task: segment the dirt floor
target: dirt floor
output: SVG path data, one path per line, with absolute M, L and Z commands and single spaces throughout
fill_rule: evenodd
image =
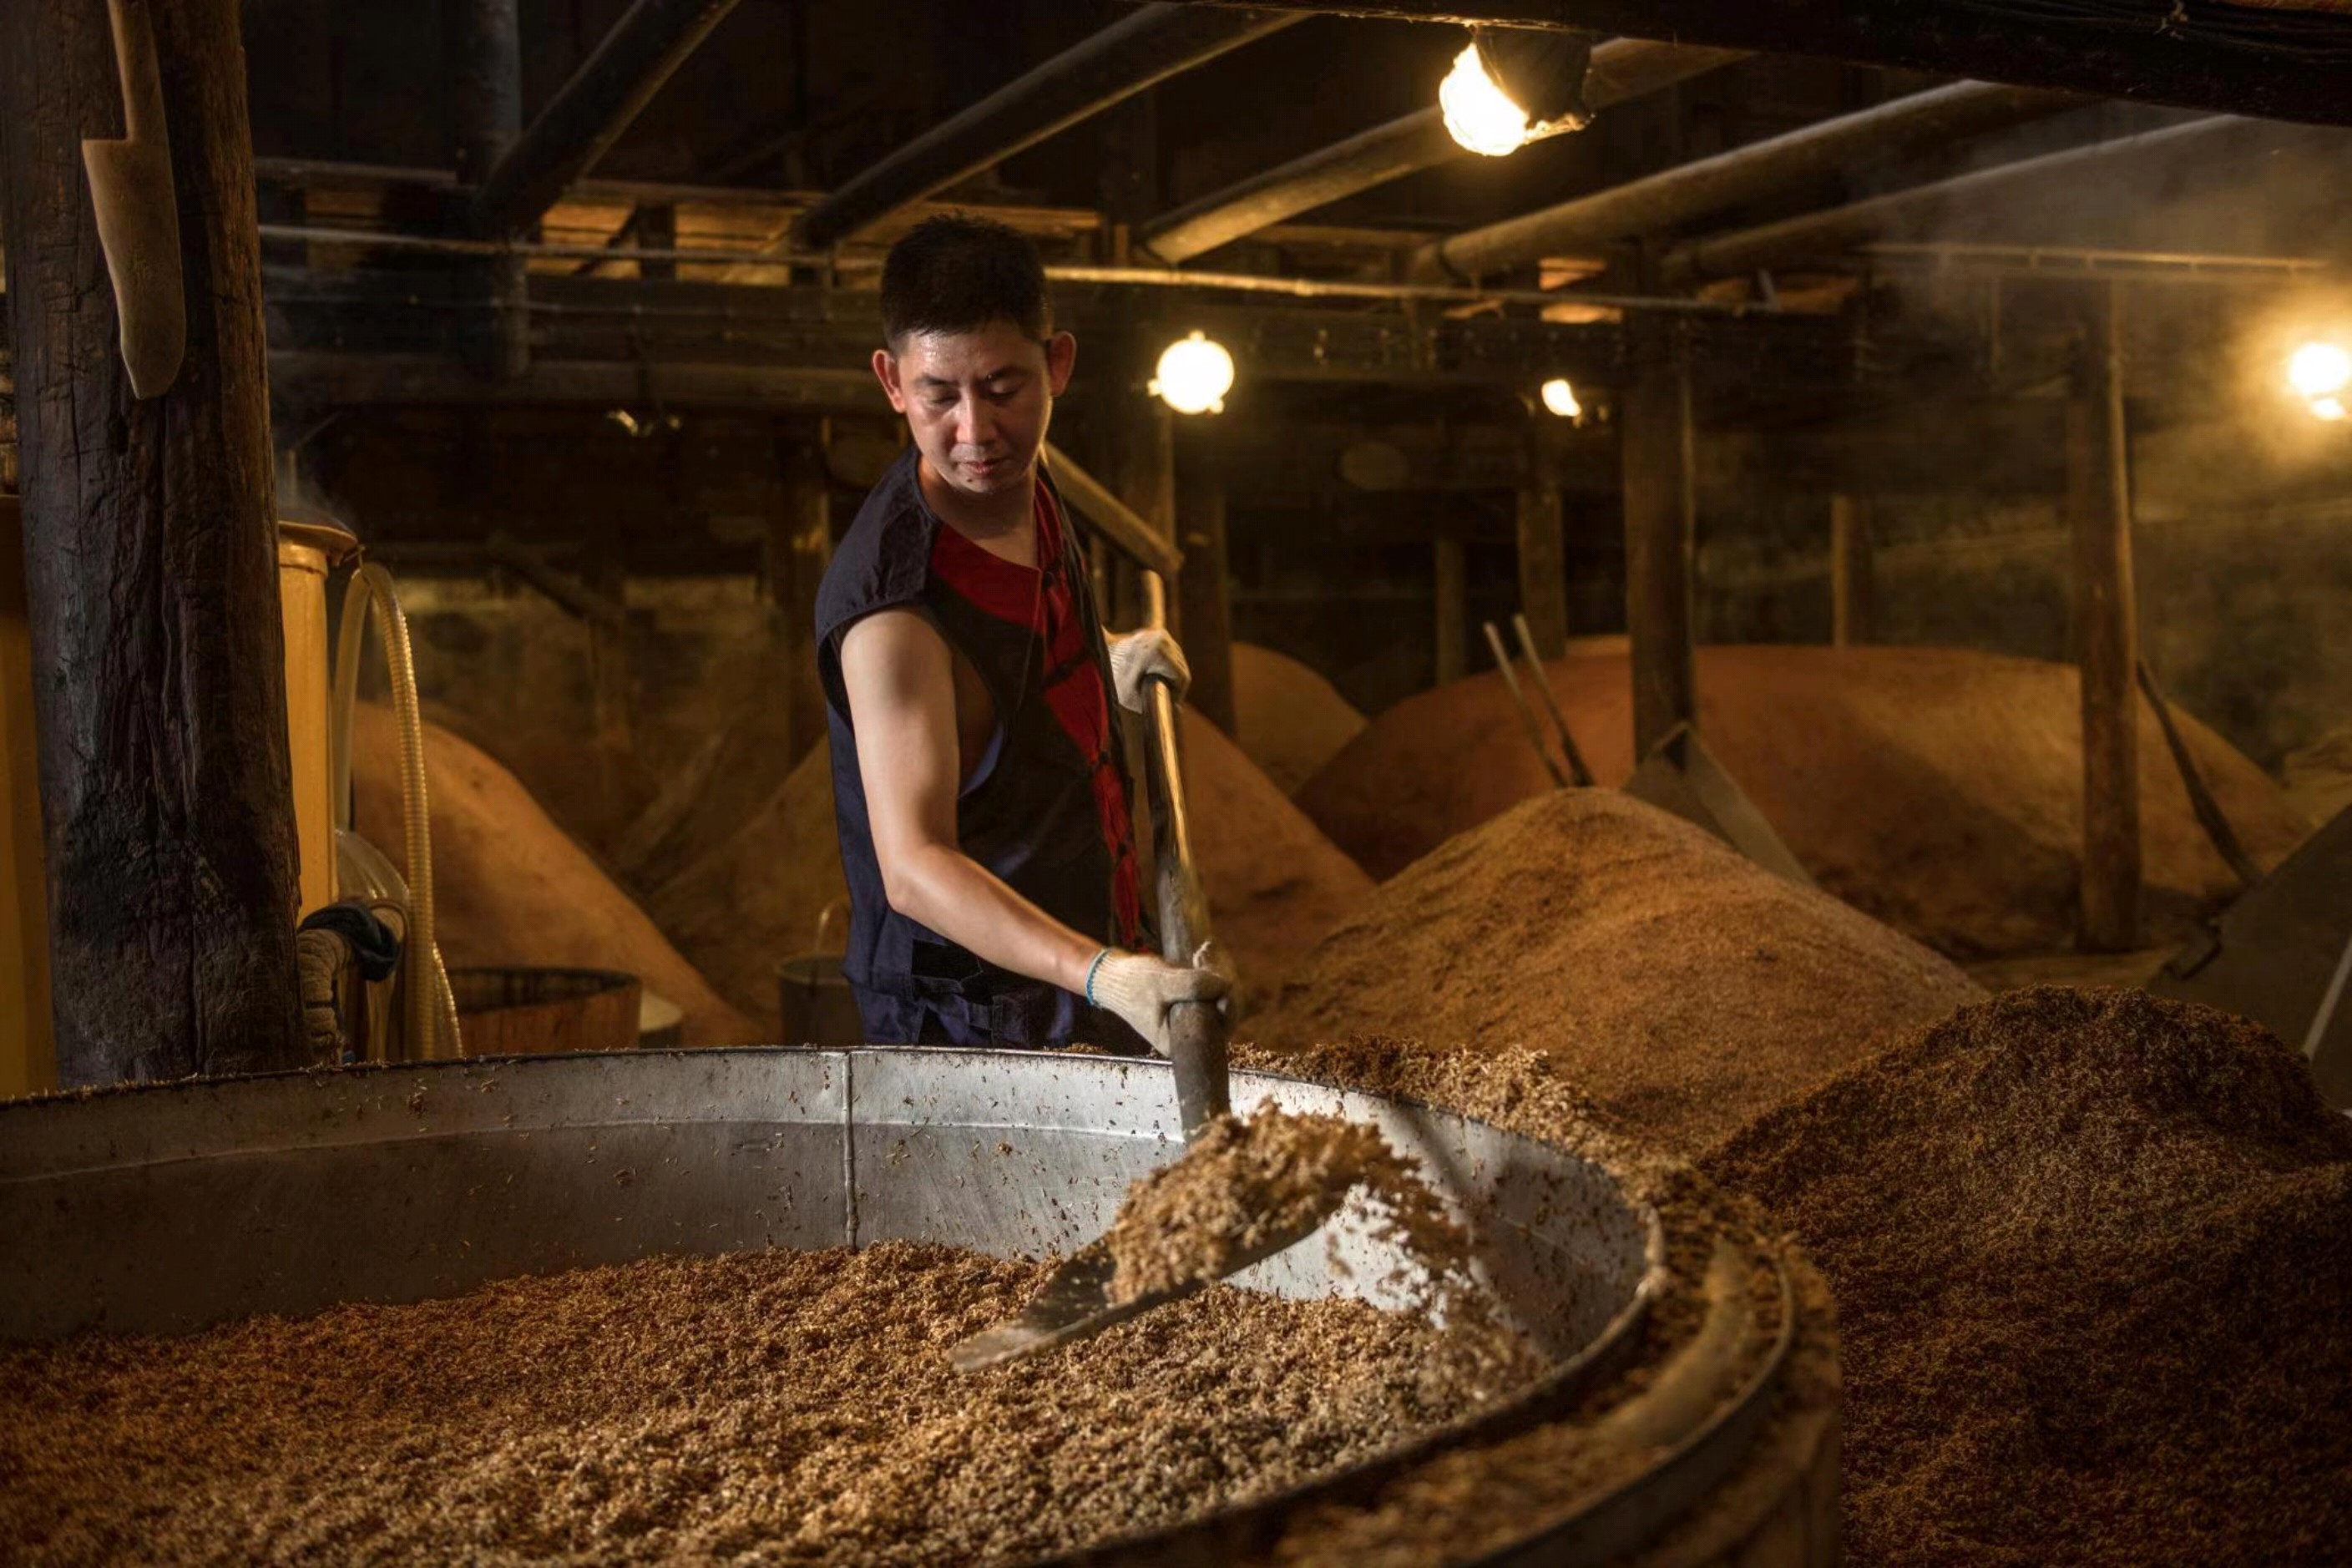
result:
M 709 814 L 679 833 L 679 841 L 701 846 L 647 889 L 646 909 L 731 1002 L 760 1017 L 772 1016 L 777 1007 L 775 969 L 782 958 L 814 952 L 818 917 L 829 903 L 845 897 L 832 800 L 829 750 L 821 745 L 771 797 L 725 833 Z M 1213 724 L 1187 712 L 1183 741 L 1195 848 L 1211 902 L 1213 929 L 1252 993 L 1271 992 L 1322 936 L 1370 895 L 1371 885 Z
M 449 967 L 532 965 L 606 968 L 638 974 L 646 987 L 681 1007 L 687 1044 L 745 1043 L 761 1035 L 750 1020 L 727 1004 L 621 888 L 542 811 L 519 781 L 488 756 L 436 726 L 426 726 L 426 749 L 439 943 Z M 357 830 L 405 873 L 398 777 L 396 729 L 389 710 L 362 703 L 354 719 L 353 774 Z
M 1257 645 L 1237 642 L 1232 647 L 1236 725 L 1233 740 L 1284 794 L 1295 795 L 1312 776 L 1366 727 L 1367 720 L 1328 680 L 1307 665 L 1288 656 Z
M 1547 794 L 1450 841 L 1381 886 L 1326 942 L 1272 1010 L 1239 1030 L 1276 1053 L 1372 1036 L 1422 1042 L 1417 1047 L 1486 1056 L 1533 1049 L 1615 1119 L 1674 1148 L 1693 1152 L 1877 1048 L 1904 1029 L 1937 1018 L 1983 993 L 1942 958 L 1832 899 L 1771 876 L 1694 826 L 1611 790 Z
M 855 1252 L 761 1251 L 712 1258 L 673 1258 L 497 1283 L 454 1300 L 394 1307 L 345 1306 L 306 1320 L 253 1319 L 179 1339 L 81 1337 L 58 1347 L 0 1347 L 0 1559 L 56 1564 L 336 1562 L 351 1563 L 698 1563 L 960 1564 L 1022 1562 L 1289 1487 L 1318 1471 L 1358 1461 L 1473 1406 L 1492 1367 L 1451 1357 L 1426 1319 L 1338 1300 L 1303 1303 L 1218 1288 L 1067 1350 L 972 1375 L 950 1370 L 947 1347 L 1018 1309 L 1040 1267 L 892 1241 Z
M 2053 952 L 2072 945 L 2078 858 L 2080 778 L 2077 678 L 2068 666 L 1945 648 L 1759 646 L 1699 649 L 1702 727 L 1711 747 L 1825 890 L 1952 956 L 1988 957 Z M 1412 698 L 1381 715 L 1299 794 L 1299 803 L 1332 839 L 1375 877 L 1387 878 L 1444 839 L 1549 786 L 1497 677 L 1490 672 Z M 2140 758 L 2148 944 L 2164 945 L 2185 934 L 2200 906 L 2230 895 L 2237 885 L 2193 818 L 2184 788 L 2154 722 L 2143 717 Z M 1601 783 L 1621 783 L 1632 769 L 1629 681 L 1625 658 L 1603 654 L 1553 661 L 1552 683 L 1580 745 Z M 2205 726 L 2181 715 L 2205 775 L 2252 855 L 2267 868 L 2291 851 L 2308 827 L 2272 780 Z
M 1914 1035 L 1801 1100 L 1761 1118 L 1702 1163 L 1714 1176 L 1764 1198 L 1828 1275 L 1837 1300 L 1845 1390 L 1843 1446 L 1848 1561 L 1864 1568 L 2173 1563 L 2309 1564 L 2342 1561 L 2352 1534 L 2352 1123 L 2321 1102 L 2301 1058 L 2248 1022 L 2131 993 L 2043 987 L 2000 997 Z

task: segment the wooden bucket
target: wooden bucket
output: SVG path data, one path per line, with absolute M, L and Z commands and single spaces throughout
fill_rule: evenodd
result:
M 459 1016 L 465 1051 L 468 1057 L 634 1049 L 639 1038 L 641 984 L 636 976 L 617 972 L 546 968 L 456 968 L 448 973 Z

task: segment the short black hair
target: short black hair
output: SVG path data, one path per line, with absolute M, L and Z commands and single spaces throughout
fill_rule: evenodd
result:
M 1011 322 L 1026 336 L 1042 342 L 1053 332 L 1053 315 L 1042 258 L 1030 239 L 1002 223 L 959 214 L 926 218 L 891 246 L 883 268 L 881 301 L 885 336 L 894 353 L 911 332 L 971 332 L 999 320 Z

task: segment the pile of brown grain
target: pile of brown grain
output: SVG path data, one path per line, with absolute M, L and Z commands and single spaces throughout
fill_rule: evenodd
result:
M 960 1564 L 1027 1560 L 1285 1489 L 1465 1413 L 1470 1399 L 1444 1380 L 1426 1321 L 1345 1301 L 1294 1302 L 1221 1288 L 1164 1308 L 1085 1343 L 977 1375 L 948 1370 L 946 1348 L 1019 1307 L 1039 1269 L 947 1249 L 889 1243 L 862 1250 L 664 1259 L 499 1283 L 453 1300 L 241 1321 L 184 1339 L 89 1339 L 0 1352 L 0 1559 L 51 1562 L 678 1563 Z
M 1940 647 L 1706 647 L 1697 651 L 1702 729 L 1711 748 L 1823 889 L 1944 952 L 1963 958 L 2046 952 L 2072 946 L 2078 877 L 2081 784 L 2079 687 L 2072 666 Z M 1499 679 L 1492 671 L 1416 696 L 1382 713 L 1297 795 L 1300 805 L 1331 839 L 1376 878 L 1386 878 L 1445 840 L 1550 787 Z M 2235 893 L 2237 881 L 2204 837 L 2157 725 L 2142 708 L 2139 769 L 2149 941 L 2184 935 L 2200 907 Z M 2206 779 L 2254 859 L 2269 867 L 2299 843 L 2308 826 L 2256 764 L 2189 715 L 2179 721 Z M 1623 655 L 1584 655 L 1551 661 L 1552 685 L 1585 755 L 1602 784 L 1621 784 L 1633 768 L 1629 674 Z
M 1292 796 L 1367 725 L 1367 719 L 1322 676 L 1298 659 L 1255 644 L 1236 642 L 1232 647 L 1235 743 L 1280 790 Z
M 425 735 L 439 943 L 449 967 L 530 965 L 611 969 L 631 973 L 684 1011 L 684 1038 L 688 1044 L 741 1044 L 761 1037 L 749 1019 L 728 1005 L 638 906 L 543 810 L 511 773 L 482 752 L 429 722 Z M 389 710 L 363 703 L 355 711 L 352 745 L 356 827 L 405 874 L 396 730 Z
M 680 829 L 696 851 L 646 885 L 646 906 L 657 922 L 731 1002 L 758 1018 L 772 1018 L 777 1005 L 776 966 L 782 959 L 811 952 L 820 913 L 845 894 L 833 805 L 829 747 L 819 745 L 767 801 L 745 817 Z M 1186 710 L 1182 743 L 1194 848 L 1211 906 L 1212 928 L 1251 994 L 1268 994 L 1321 938 L 1370 892 L 1371 884 L 1215 726 Z
M 2352 1533 L 2352 1125 L 2322 1104 L 2303 1061 L 2257 1026 L 2209 1010 L 2127 993 L 2037 987 L 1966 1009 L 1738 1133 L 1706 1163 L 1722 1181 L 1747 1186 L 1791 1224 L 1836 1290 L 1846 1386 L 1844 1458 L 1853 1560 L 1875 1564 L 2312 1563 L 2340 1560 Z
M 1982 993 L 1944 960 L 1834 900 L 1773 877 L 1693 826 L 1612 791 L 1551 792 L 1451 841 L 1388 882 L 1328 939 L 1274 1010 L 1242 1026 L 1267 1067 L 1319 1076 L 1311 1058 L 1289 1062 L 1288 1054 L 1375 1036 L 1422 1042 L 1382 1049 L 1488 1055 L 1517 1047 L 1543 1054 L 1538 1072 L 1573 1081 L 1613 1118 L 1675 1148 L 1694 1152 L 1914 1026 L 1939 1017 Z
M 1371 1195 L 1382 1231 L 1438 1279 L 1467 1279 L 1469 1240 L 1421 1178 L 1417 1163 L 1397 1154 L 1375 1128 L 1331 1114 L 1291 1113 L 1266 1106 L 1246 1121 L 1230 1114 L 1214 1120 L 1192 1139 L 1181 1158 L 1134 1182 L 1104 1240 L 1116 1267 L 1108 1294 L 1114 1303 L 1214 1281 L 1279 1237 L 1297 1237 L 1329 1217 L 1360 1187 Z

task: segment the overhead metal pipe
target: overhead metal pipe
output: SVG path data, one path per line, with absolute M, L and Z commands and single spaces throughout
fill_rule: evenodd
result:
M 792 237 L 800 247 L 821 250 L 1159 82 L 1304 19 L 1301 15 L 1154 4 L 1098 32 L 1039 66 L 881 160 L 802 216 Z
M 2245 141 L 2257 146 L 2298 136 L 2294 128 L 2236 117 L 2215 115 L 2170 127 L 1992 166 L 1937 183 L 1897 191 L 1849 205 L 1689 243 L 1669 251 L 1661 263 L 1662 280 L 1671 285 L 1711 278 L 1735 277 L 1862 246 L 1899 231 L 1948 205 L 2019 181 L 2053 176 L 2078 177 L 2110 164 L 2168 151 Z
M 1425 280 L 1470 280 L 1535 262 L 1672 228 L 1695 218 L 1764 197 L 1789 186 L 1837 174 L 1860 159 L 1995 130 L 2078 106 L 2084 100 L 2071 94 L 1964 81 L 1903 98 L 1850 115 L 1841 116 L 1426 245 L 1413 258 L 1412 277 Z
M 468 228 L 481 237 L 511 237 L 521 234 L 544 215 L 567 188 L 603 157 L 660 88 L 733 6 L 736 0 L 635 0 L 585 61 L 489 171 L 467 205 Z
M 1441 112 L 1435 106 L 1389 121 L 1228 186 L 1152 220 L 1140 230 L 1139 241 L 1151 256 L 1172 265 L 1181 263 L 1297 215 L 1460 157 L 1471 156 L 1445 132 Z M 1748 57 L 1741 51 L 1696 47 L 1645 40 L 1614 39 L 1593 49 L 1585 85 L 1586 104 L 1596 112 Z

